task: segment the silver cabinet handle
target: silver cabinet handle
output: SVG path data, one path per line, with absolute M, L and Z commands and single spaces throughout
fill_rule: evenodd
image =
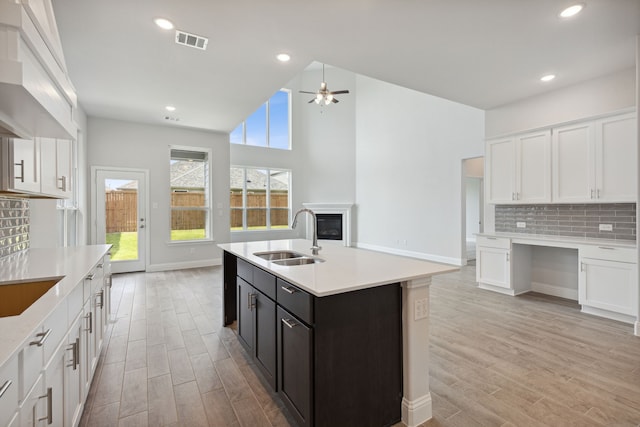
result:
M 46 420 L 48 424 L 52 424 L 53 420 L 53 399 L 52 394 L 53 396 L 52 388 L 50 387 L 48 388 L 47 389 L 47 394 L 44 395 L 39 397 L 41 399 L 46 398 L 47 400 L 47 416 L 39 419 L 37 420 L 40 421 Z
M 281 289 L 290 294 L 293 294 L 298 291 L 294 288 L 290 286 L 281 286 Z
M 61 183 L 60 187 L 57 188 L 61 190 L 66 193 L 67 189 L 67 177 L 65 176 L 61 176 L 63 177 L 58 178 L 58 181 L 61 181 Z
M 96 294 L 96 300 L 95 304 L 97 308 L 103 308 L 104 302 L 104 290 L 102 290 Z M 98 301 L 98 297 L 99 299 L 99 304 Z
M 510 258 L 510 256 L 508 252 L 506 254 L 506 261 L 509 262 Z
M 590 198 L 593 199 L 594 197 L 594 190 L 592 189 L 590 189 Z
M 299 324 L 295 322 L 290 319 L 288 319 L 282 318 L 282 322 L 287 326 L 290 328 L 292 328 L 298 325 Z
M 101 263 L 97 265 L 96 268 L 101 269 L 103 268 L 103 263 Z
M 600 197 L 600 189 L 597 189 L 596 191 L 596 195 L 599 200 Z
M 580 271 L 582 272 L 586 271 L 584 269 L 584 262 L 581 262 L 580 265 Z
M 22 160 L 18 163 L 14 163 L 15 166 L 19 166 L 21 169 L 21 174 L 18 178 L 18 176 L 14 176 L 14 179 L 19 179 L 21 183 L 24 183 L 24 160 Z M 15 175 L 15 172 L 14 173 Z
M 248 309 L 251 311 L 256 305 L 255 301 L 255 297 L 258 295 L 254 293 L 248 293 Z
M 86 278 L 86 279 L 91 280 L 93 280 L 95 276 L 95 273 L 93 273 L 89 274 Z
M 90 312 L 84 317 L 88 319 L 89 323 L 89 325 L 87 329 L 84 330 L 87 331 L 91 334 L 92 332 L 93 334 L 93 325 L 92 316 L 92 312 Z
M 38 340 L 31 341 L 29 344 L 30 346 L 35 345 L 39 347 L 41 347 L 45 342 L 48 338 L 52 330 L 50 329 L 49 329 L 45 332 L 37 333 L 36 336 L 41 338 Z
M 515 194 L 516 193 L 512 192 L 512 200 L 515 200 Z
M 495 237 L 487 237 L 487 239 L 492 240 L 497 240 L 497 238 Z
M 7 380 L 0 389 L 0 399 L 3 396 L 12 384 L 12 382 L 11 380 Z
M 67 350 L 72 352 L 72 360 L 70 364 L 66 366 L 68 367 L 72 367 L 74 371 L 75 369 L 76 371 L 78 364 L 79 366 L 79 338 L 76 338 L 76 341 L 73 343 L 71 345 Z

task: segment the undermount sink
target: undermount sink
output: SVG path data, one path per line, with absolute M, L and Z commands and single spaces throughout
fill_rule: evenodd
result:
M 4 285 L 0 285 L 0 317 L 14 316 L 19 315 L 36 301 L 52 287 L 62 279 L 62 277 L 52 279 L 33 282 L 17 283 Z
M 259 252 L 253 253 L 253 255 L 269 261 L 279 260 L 301 258 L 306 255 L 288 250 L 282 250 L 280 251 Z
M 273 261 L 274 265 L 275 264 L 286 266 L 291 266 L 304 265 L 324 262 L 324 260 L 319 258 L 303 257 L 293 258 L 277 260 Z

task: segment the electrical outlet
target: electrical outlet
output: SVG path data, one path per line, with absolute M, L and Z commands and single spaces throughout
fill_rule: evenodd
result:
M 613 231 L 612 224 L 599 224 L 599 231 Z
M 516 222 L 516 227 L 519 228 L 526 228 L 526 222 Z
M 414 301 L 414 320 L 418 320 L 423 319 L 428 317 L 428 299 L 424 298 L 422 299 L 418 299 Z

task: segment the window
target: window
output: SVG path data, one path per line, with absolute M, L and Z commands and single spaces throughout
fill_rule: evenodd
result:
M 231 191 L 230 196 L 231 216 L 231 231 L 278 229 L 284 229 L 289 227 L 291 207 L 290 195 L 291 179 L 291 172 L 287 170 L 265 169 L 241 167 L 231 167 L 230 173 Z
M 285 90 L 281 90 L 274 94 L 271 98 L 249 117 L 231 132 L 230 137 L 230 142 L 234 144 L 240 144 L 263 147 L 282 149 L 290 149 L 290 91 Z
M 203 149 L 197 149 L 172 147 L 170 151 L 170 176 L 171 218 L 170 241 L 197 241 L 211 238 L 210 231 L 210 151 Z

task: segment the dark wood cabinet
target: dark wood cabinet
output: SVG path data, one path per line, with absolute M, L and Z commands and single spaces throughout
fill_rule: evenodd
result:
M 277 308 L 277 353 L 279 362 L 278 367 L 279 374 L 278 383 L 278 388 L 281 396 L 291 411 L 293 416 L 300 426 L 312 426 L 312 403 L 313 381 L 313 330 L 281 307 Z
M 236 273 L 234 286 L 225 287 L 225 321 L 237 318 L 238 339 L 249 352 L 273 389 L 278 392 L 297 424 L 303 427 L 338 427 L 343 426 L 376 427 L 392 425 L 400 421 L 402 394 L 402 308 L 401 287 L 398 283 L 322 297 L 317 297 L 290 283 L 242 259 L 232 262 L 231 255 L 225 254 L 225 285 L 231 276 L 227 271 Z M 237 301 L 236 312 L 227 312 L 227 301 Z M 229 291 L 237 295 L 226 296 Z

